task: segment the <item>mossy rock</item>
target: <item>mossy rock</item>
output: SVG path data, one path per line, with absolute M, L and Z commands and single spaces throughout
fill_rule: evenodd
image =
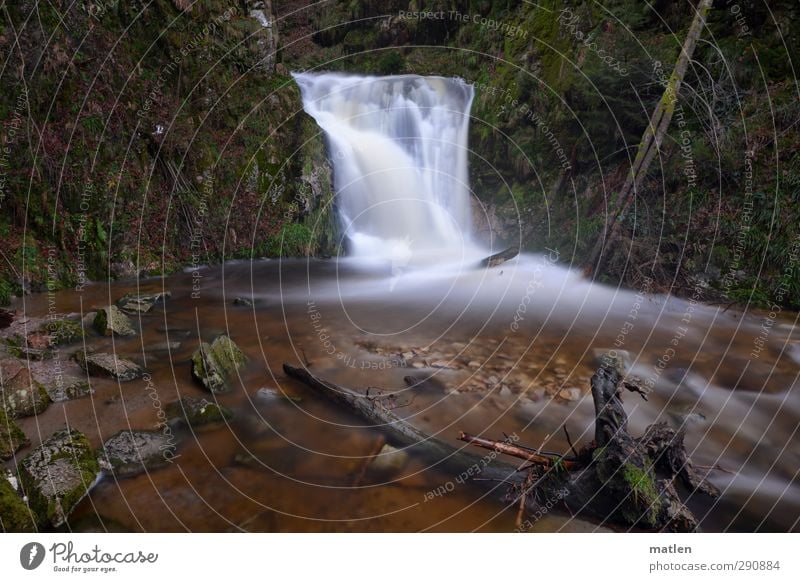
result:
M 93 387 L 87 381 L 77 378 L 63 378 L 59 381 L 52 384 L 48 384 L 45 388 L 53 402 L 60 402 L 82 398 L 90 395 L 94 393 Z
M 0 407 L 0 460 L 7 460 L 11 458 L 17 450 L 31 443 L 26 435 L 12 419 L 8 417 L 4 410 Z
M 171 403 L 166 406 L 166 411 L 167 417 L 171 420 L 194 427 L 198 427 L 230 420 L 234 414 L 226 407 L 215 402 L 206 399 L 189 396 L 185 396 L 179 400 Z
M 109 336 L 115 335 L 118 336 L 128 336 L 137 335 L 129 318 L 117 307 L 112 305 L 98 310 L 93 323 L 95 330 L 102 335 Z
M 88 353 L 81 350 L 72 355 L 78 364 L 92 376 L 102 376 L 111 377 L 123 381 L 129 381 L 144 376 L 144 371 L 140 366 L 133 362 L 119 357 L 113 354 L 103 353 Z
M 9 481 L 9 479 L 16 481 L 15 477 L 0 474 L 0 531 L 7 533 L 28 533 L 37 531 L 36 520 L 35 515 Z
M 238 346 L 226 335 L 222 335 L 211 344 L 201 343 L 200 348 L 193 353 L 192 360 L 192 375 L 197 380 L 208 390 L 213 393 L 225 392 L 228 388 L 228 383 L 238 369 L 246 363 L 247 358 Z
M 50 338 L 51 345 L 67 345 L 82 340 L 84 336 L 84 332 L 80 321 L 65 319 L 58 319 L 46 323 L 39 328 L 39 332 L 47 334 Z
M 101 455 L 101 463 L 104 469 L 121 478 L 133 476 L 160 468 L 168 464 L 174 456 L 175 445 L 170 431 L 147 431 L 123 430 L 104 443 Z
M 125 295 L 116 302 L 119 309 L 128 314 L 147 313 L 158 303 L 163 301 L 171 297 L 171 291 L 163 291 L 165 292 L 147 293 L 130 293 Z
M 64 523 L 70 512 L 89 491 L 94 484 L 99 471 L 99 465 L 85 435 L 77 430 L 67 428 L 57 432 L 50 437 L 25 458 L 20 465 L 20 477 L 23 490 L 28 497 L 30 506 L 36 515 L 38 523 L 46 527 L 57 527 Z
M 37 415 L 43 412 L 50 404 L 51 400 L 44 387 L 33 378 L 28 368 L 17 361 L 7 360 L 0 363 L 0 404 L 11 418 L 17 418 Z

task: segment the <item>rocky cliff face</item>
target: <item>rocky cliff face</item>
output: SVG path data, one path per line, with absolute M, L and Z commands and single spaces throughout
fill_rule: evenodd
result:
M 302 69 L 343 70 L 377 74 L 413 73 L 461 76 L 477 85 L 471 130 L 471 179 L 476 198 L 487 211 L 483 231 L 511 244 L 521 240 L 527 249 L 558 248 L 561 258 L 579 263 L 602 231 L 649 115 L 660 96 L 692 15 L 685 5 L 658 0 L 649 8 L 634 0 L 584 1 L 331 1 L 310 5 L 297 1 L 162 0 L 125 2 L 101 0 L 71 3 L 14 3 L 3 11 L 0 45 L 4 62 L 0 115 L 4 120 L 1 233 L 6 259 L 0 269 L 0 298 L 48 283 L 48 255 L 55 284 L 73 284 L 87 278 L 169 271 L 186 264 L 279 253 L 333 253 L 336 240 L 329 170 L 320 131 L 304 112 L 289 72 Z M 670 136 L 625 225 L 633 252 L 610 265 L 604 278 L 635 286 L 645 275 L 691 293 L 700 283 L 705 293 L 798 306 L 800 282 L 785 260 L 797 246 L 800 107 L 792 72 L 800 43 L 797 2 L 744 0 L 716 5 L 680 100 Z

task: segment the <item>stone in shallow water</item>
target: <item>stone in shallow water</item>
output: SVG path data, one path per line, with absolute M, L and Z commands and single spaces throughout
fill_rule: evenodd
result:
M 238 306 L 242 306 L 251 307 L 255 305 L 255 301 L 251 298 L 241 296 L 237 297 L 233 300 L 233 304 Z
M 10 533 L 15 532 L 36 532 L 36 517 L 33 512 L 24 501 L 16 478 L 10 472 L 0 471 L 0 532 Z
M 167 417 L 172 420 L 187 424 L 192 427 L 197 427 L 230 420 L 234 414 L 225 406 L 206 399 L 189 396 L 184 396 L 178 401 L 168 404 L 165 409 Z
M 160 431 L 141 431 L 123 430 L 104 443 L 101 458 L 102 468 L 111 472 L 118 477 L 128 477 L 160 468 L 171 462 L 174 457 L 175 445 L 171 434 Z
M 70 512 L 89 491 L 96 481 L 99 468 L 97 461 L 85 435 L 75 429 L 63 429 L 50 437 L 23 460 L 20 466 L 20 476 L 23 489 L 29 500 L 29 505 L 37 516 L 39 523 L 57 527 L 63 524 Z
M 408 453 L 391 446 L 392 445 L 385 444 L 371 462 L 369 468 L 370 472 L 386 477 L 394 476 L 400 472 L 404 468 L 407 463 L 409 458 Z
M 31 443 L 25 434 L 14 421 L 7 416 L 4 410 L 0 407 L 0 460 L 8 460 L 21 448 Z
M 52 401 L 42 385 L 33 378 L 28 368 L 16 359 L 0 360 L 0 404 L 11 418 L 16 418 L 36 415 L 44 411 Z
M 63 378 L 59 381 L 51 382 L 44 387 L 53 402 L 61 402 L 85 397 L 95 393 L 90 384 L 84 380 L 77 378 Z
M 182 344 L 178 341 L 169 341 L 165 342 L 159 342 L 147 345 L 145 349 L 149 352 L 164 352 L 175 351 L 179 350 Z
M 87 353 L 80 351 L 75 354 L 75 358 L 79 365 L 91 375 L 98 376 L 108 376 L 123 381 L 128 381 L 144 376 L 144 370 L 135 363 L 112 354 L 104 353 Z
M 221 335 L 212 344 L 202 343 L 199 349 L 195 351 L 192 357 L 192 376 L 197 380 L 208 390 L 213 393 L 225 392 L 228 388 L 228 384 L 238 369 L 246 363 L 247 358 L 238 346 L 226 335 Z
M 146 313 L 150 311 L 156 303 L 163 301 L 171 297 L 171 291 L 163 291 L 165 292 L 147 293 L 130 293 L 125 295 L 117 301 L 117 306 L 126 313 L 133 315 L 141 313 Z
M 112 305 L 98 310 L 93 322 L 94 329 L 102 335 L 109 336 L 113 335 L 120 336 L 128 336 L 137 335 L 132 326 L 130 319 L 118 308 Z
M 562 389 L 557 395 L 564 400 L 569 401 L 575 401 L 581 398 L 581 390 L 577 388 L 572 387 Z

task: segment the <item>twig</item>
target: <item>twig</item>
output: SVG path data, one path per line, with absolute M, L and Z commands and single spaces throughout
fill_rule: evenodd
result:
M 352 486 L 355 487 L 359 486 L 366 473 L 369 466 L 380 452 L 386 443 L 385 439 L 383 437 L 379 437 L 370 452 L 364 460 L 360 468 L 358 473 L 353 481 Z
M 546 467 L 552 467 L 554 464 L 554 460 L 547 456 L 532 452 L 520 447 L 503 442 L 470 435 L 460 431 L 458 438 L 459 440 L 484 448 L 508 455 L 523 459 L 537 465 L 542 465 Z M 558 459 L 567 470 L 579 467 L 577 461 Z
M 738 474 L 736 472 L 725 468 L 717 464 L 709 466 L 710 465 L 702 465 L 694 464 L 694 469 L 702 469 L 708 471 L 715 470 L 723 472 L 729 474 L 734 475 Z
M 578 453 L 575 448 L 572 441 L 566 425 L 565 423 L 562 427 L 564 431 L 566 438 L 566 439 L 573 454 L 575 455 L 576 459 L 579 457 Z
M 647 391 L 633 382 L 626 380 L 622 382 L 624 389 L 625 387 L 628 391 L 637 393 L 644 399 L 642 400 L 648 401 Z

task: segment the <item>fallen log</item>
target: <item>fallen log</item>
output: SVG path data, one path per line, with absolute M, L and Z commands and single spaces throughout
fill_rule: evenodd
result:
M 525 507 L 532 514 L 546 506 L 551 511 L 558 508 L 567 509 L 573 516 L 619 527 L 656 531 L 697 531 L 698 522 L 678 495 L 675 483 L 679 482 L 691 492 L 716 496 L 716 490 L 695 473 L 683 447 L 683 434 L 664 424 L 651 425 L 640 439 L 634 438 L 627 432 L 627 416 L 622 405 L 621 388 L 626 386 L 617 368 L 609 365 L 601 366 L 591 380 L 596 419 L 594 440 L 591 446 L 582 449 L 572 458 L 484 438 L 460 433 L 461 440 L 497 453 L 517 457 L 529 463 L 524 468 L 473 455 L 420 431 L 398 416 L 391 409 L 392 394 L 368 395 L 330 383 L 315 376 L 306 369 L 284 364 L 284 371 L 291 377 L 301 381 L 332 401 L 345 407 L 383 433 L 388 442 L 433 460 L 433 466 L 467 475 L 475 481 L 502 481 L 510 487 L 504 500 Z
M 408 453 L 420 455 L 432 461 L 433 465 L 457 474 L 467 472 L 470 476 L 480 474 L 482 478 L 494 481 L 523 482 L 525 473 L 517 473 L 517 466 L 500 462 L 489 463 L 486 459 L 433 437 L 416 428 L 395 414 L 391 408 L 392 394 L 367 395 L 316 377 L 308 369 L 284 364 L 283 369 L 287 375 L 302 382 L 316 391 L 325 398 L 348 409 L 384 435 L 388 443 L 397 448 L 409 448 Z
M 492 268 L 501 264 L 515 257 L 519 254 L 519 247 L 509 247 L 509 248 L 489 256 L 483 259 L 480 264 L 481 267 Z

